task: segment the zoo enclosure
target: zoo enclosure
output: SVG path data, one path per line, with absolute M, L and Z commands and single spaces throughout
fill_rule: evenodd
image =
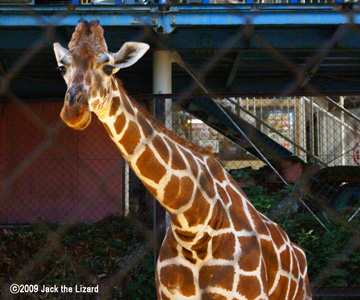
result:
M 9 67 L 4 63 L 1 92 L 3 98 L 1 114 L 1 173 L 2 183 L 1 198 L 3 223 L 8 224 L 34 222 L 40 220 L 67 223 L 98 220 L 111 212 L 125 213 L 126 209 L 125 198 L 129 197 L 130 210 L 136 210 L 143 200 L 142 191 L 132 190 L 129 194 L 126 184 L 122 185 L 120 180 L 126 176 L 126 171 L 119 155 L 98 123 L 94 122 L 87 132 L 75 133 L 64 127 L 58 118 L 61 98 L 54 101 L 37 99 L 36 103 L 30 103 L 29 99 L 17 96 L 9 84 L 19 80 L 19 72 L 24 71 L 35 60 L 35 54 L 41 53 L 43 45 L 34 46 L 17 61 Z M 356 100 L 344 96 L 334 103 L 324 96 L 255 97 L 224 95 L 229 100 L 220 100 L 230 111 L 272 138 L 276 142 L 297 156 L 303 163 L 312 163 L 317 159 L 321 161 L 320 165 L 338 166 L 347 165 L 356 166 L 358 129 Z M 189 114 L 174 106 L 175 110 L 171 115 L 173 129 L 182 135 L 204 146 L 212 144 L 216 155 L 231 169 L 251 166 L 256 169 L 264 165 L 264 161 L 236 146 Z M 345 205 L 357 208 L 352 201 L 358 199 L 356 187 L 348 178 L 341 178 L 339 186 L 333 187 L 339 180 L 316 179 L 315 191 L 322 192 L 321 185 L 330 181 L 326 188 L 332 187 L 339 200 L 345 198 Z M 358 250 L 358 241 L 355 230 L 354 237 L 349 244 L 344 246 L 347 251 L 341 259 L 335 256 L 333 269 L 344 264 L 352 264 L 345 259 Z M 327 208 L 335 214 L 340 222 L 351 226 L 358 216 L 355 209 L 346 219 L 333 208 Z M 336 293 L 349 296 L 357 294 L 357 289 L 342 286 Z M 299 167 L 297 160 L 290 167 L 282 170 L 280 175 L 286 178 L 288 169 L 299 175 Z M 197 72 L 197 81 L 201 76 L 206 77 L 210 72 L 205 66 Z M 333 110 L 336 105 L 351 107 L 355 103 L 351 111 L 355 118 L 340 108 Z M 164 97 L 157 96 L 150 104 L 142 100 L 151 109 L 156 102 L 163 102 Z M 352 275 L 347 284 L 356 284 L 358 274 L 356 270 Z M 276 56 L 281 51 L 276 48 L 269 47 L 264 50 Z M 208 60 L 214 64 L 219 63 L 218 53 Z M 326 267 L 316 279 L 321 282 L 321 277 L 326 277 Z M 160 117 L 167 115 L 161 111 L 163 106 L 159 105 L 158 112 Z M 54 39 L 51 35 L 44 38 L 43 43 Z M 238 61 L 235 56 L 231 61 L 235 67 Z M 37 23 L 41 19 L 35 13 L 33 17 Z M 202 100 L 206 111 L 208 101 Z M 36 267 L 30 260 L 27 266 Z M 293 92 L 292 88 L 288 87 L 286 92 Z M 328 43 L 326 47 L 330 48 L 334 44 Z M 282 56 L 282 62 L 286 63 L 286 58 Z M 171 95 L 175 98 L 185 96 Z M 224 53 L 232 50 L 225 48 Z M 354 58 L 347 67 L 354 63 Z M 359 31 L 356 24 L 355 32 Z M 145 97 L 138 97 L 140 101 Z M 250 140 L 255 137 L 250 135 Z

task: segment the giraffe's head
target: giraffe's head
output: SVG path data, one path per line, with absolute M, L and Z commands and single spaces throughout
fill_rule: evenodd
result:
M 109 52 L 103 34 L 103 30 L 98 20 L 89 22 L 81 19 L 75 29 L 67 49 L 63 47 L 58 43 L 54 43 L 54 50 L 58 66 L 62 74 L 67 85 L 67 90 L 65 96 L 64 105 L 60 115 L 64 122 L 69 126 L 75 129 L 84 129 L 90 124 L 91 118 L 91 111 L 98 109 L 105 109 L 111 96 L 111 78 L 119 69 L 129 67 L 139 60 L 149 48 L 147 44 L 135 42 L 128 42 L 124 44 L 118 52 L 114 53 Z

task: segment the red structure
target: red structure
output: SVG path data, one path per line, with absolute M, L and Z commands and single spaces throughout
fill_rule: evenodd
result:
M 13 104 L 5 104 L 0 106 L 0 179 L 2 183 L 2 189 L 0 203 L 0 223 L 30 223 L 41 221 L 66 223 L 71 222 L 85 222 L 96 221 L 110 214 L 122 213 L 122 158 L 119 152 L 110 140 L 101 124 L 95 118 L 91 125 L 91 130 L 83 131 L 75 131 L 64 126 L 59 117 L 62 103 L 34 103 L 21 108 Z M 50 129 L 61 128 L 52 135 Z

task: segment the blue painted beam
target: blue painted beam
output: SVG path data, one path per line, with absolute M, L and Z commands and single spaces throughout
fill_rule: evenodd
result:
M 76 25 L 81 17 L 85 18 L 89 20 L 93 19 L 97 19 L 101 20 L 101 24 L 105 26 L 157 26 L 153 22 L 153 12 L 149 7 L 137 6 L 132 7 L 126 6 L 101 7 L 101 9 L 94 6 L 81 6 L 74 8 L 74 11 L 68 10 L 68 8 L 64 6 L 58 6 L 52 7 L 35 7 L 31 9 L 32 13 L 29 13 L 29 10 L 16 7 L 2 7 L 1 10 L 0 26 L 13 26 L 17 27 L 22 26 L 27 26 L 42 27 L 47 25 L 54 26 L 72 26 Z
M 58 26 L 74 26 L 81 17 L 89 19 L 99 19 L 104 26 L 150 26 L 156 28 L 163 28 L 162 33 L 171 33 L 175 27 L 214 26 L 238 26 L 250 23 L 254 25 L 289 25 L 294 26 L 311 25 L 315 26 L 347 24 L 349 20 L 347 15 L 333 7 L 318 5 L 286 5 L 259 6 L 255 9 L 250 5 L 237 5 L 227 6 L 210 4 L 199 6 L 200 5 L 171 6 L 169 11 L 160 11 L 158 6 L 108 6 L 104 7 L 88 6 L 81 6 L 73 7 L 71 11 L 65 6 L 51 6 L 31 7 L 31 14 L 28 8 L 15 7 L 11 6 L 2 7 L 2 15 L 0 19 L 0 26 L 43 26 L 47 25 Z M 358 11 L 353 15 L 355 24 L 360 24 L 360 15 Z

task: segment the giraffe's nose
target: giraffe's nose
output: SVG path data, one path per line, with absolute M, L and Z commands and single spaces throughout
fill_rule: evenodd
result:
M 75 88 L 70 88 L 66 94 L 65 98 L 65 102 L 69 105 L 71 106 L 74 105 L 79 104 L 80 101 L 83 95 L 83 93 L 77 89 Z

